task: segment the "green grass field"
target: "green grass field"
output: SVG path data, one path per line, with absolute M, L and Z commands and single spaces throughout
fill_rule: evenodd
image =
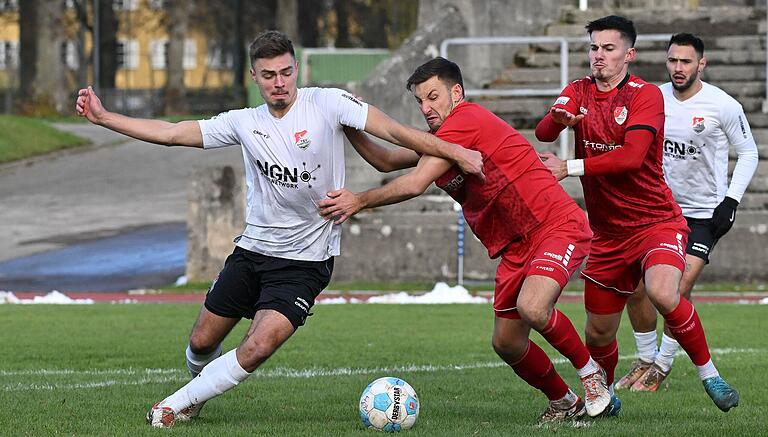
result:
M 719 370 L 741 393 L 741 405 L 727 414 L 720 412 L 707 397 L 687 356 L 680 356 L 670 377 L 658 393 L 621 393 L 623 409 L 618 419 L 589 421 L 585 428 L 537 429 L 536 417 L 546 407 L 545 397 L 525 384 L 493 354 L 490 344 L 492 313 L 488 305 L 318 305 L 308 323 L 254 375 L 235 389 L 208 403 L 199 419 L 164 430 L 151 429 L 143 418 L 149 407 L 185 383 L 187 376 L 183 354 L 189 329 L 197 313 L 198 305 L 139 305 L 41 306 L 0 305 L 0 346 L 0 435 L 176 435 L 351 436 L 375 435 L 362 427 L 356 412 L 358 397 L 367 383 L 380 376 L 398 376 L 409 382 L 418 392 L 423 407 L 415 427 L 404 435 L 417 436 L 600 435 L 689 435 L 750 436 L 767 434 L 768 392 L 763 376 L 768 374 L 768 347 L 766 307 L 754 305 L 698 305 Z M 626 371 L 634 348 L 626 319 L 620 331 L 621 359 L 616 373 Z M 561 373 L 580 394 L 575 371 L 535 334 L 536 341 L 554 358 Z M 580 330 L 585 323 L 582 306 L 561 305 Z M 242 322 L 224 345 L 226 350 L 236 345 L 247 326 Z
M 86 144 L 86 140 L 71 134 L 59 131 L 45 122 L 34 118 L 0 115 L 0 163 L 13 161 L 62 149 L 74 147 Z

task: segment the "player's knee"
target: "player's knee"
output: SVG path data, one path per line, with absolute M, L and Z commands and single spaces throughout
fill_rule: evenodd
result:
M 541 331 L 547 324 L 551 316 L 551 313 L 547 307 L 538 307 L 534 305 L 528 305 L 522 306 L 518 305 L 518 312 L 521 318 L 530 326 L 537 331 Z
M 508 335 L 494 334 L 492 341 L 493 348 L 496 353 L 503 358 L 507 357 L 518 358 L 524 354 L 527 348 L 528 342 L 528 338 L 519 338 L 516 336 Z
M 679 303 L 680 297 L 676 289 L 667 289 L 661 290 L 650 295 L 649 296 L 654 305 L 661 314 L 666 314 L 674 310 Z
M 279 345 L 267 339 L 254 339 L 250 336 L 238 347 L 239 355 L 244 361 L 241 365 L 246 371 L 251 372 L 270 357 L 277 349 Z
M 191 351 L 195 354 L 202 355 L 206 355 L 211 353 L 215 351 L 219 344 L 217 341 L 201 333 L 193 332 L 190 336 L 189 343 L 189 347 Z
M 588 322 L 585 331 L 586 342 L 590 345 L 603 345 L 608 343 L 615 337 L 615 330 L 610 326 L 597 323 L 592 323 Z

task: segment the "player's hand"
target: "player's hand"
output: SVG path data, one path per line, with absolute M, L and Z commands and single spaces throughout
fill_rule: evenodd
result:
M 361 210 L 364 206 L 360 199 L 359 195 L 343 188 L 342 189 L 333 191 L 327 193 L 328 199 L 321 200 L 318 204 L 319 214 L 327 220 L 333 220 L 335 224 L 340 224 Z
M 76 101 L 76 111 L 77 115 L 85 117 L 91 122 L 95 124 L 99 124 L 102 118 L 107 112 L 99 99 L 94 92 L 91 86 L 78 90 L 78 97 Z
M 556 108 L 554 107 L 550 109 L 550 114 L 553 120 L 556 122 L 569 127 L 573 126 L 580 122 L 584 118 L 584 114 L 575 115 L 566 110 L 561 108 Z
M 456 162 L 464 173 L 471 174 L 477 177 L 482 181 L 485 181 L 485 176 L 483 173 L 483 159 L 482 154 L 478 151 L 465 148 L 457 145 L 458 149 L 460 153 L 456 160 Z
M 543 163 L 552 173 L 555 178 L 559 181 L 563 179 L 568 176 L 567 166 L 565 161 L 562 160 L 555 155 L 551 153 L 539 153 L 539 156 Z
M 729 197 L 725 197 L 721 203 L 714 209 L 712 220 L 712 230 L 714 238 L 719 238 L 726 234 L 730 230 L 734 223 L 736 210 L 739 204 L 739 202 Z

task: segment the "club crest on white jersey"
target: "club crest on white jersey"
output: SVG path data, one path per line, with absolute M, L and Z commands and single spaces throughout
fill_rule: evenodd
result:
M 704 131 L 706 127 L 705 125 L 705 121 L 704 117 L 694 116 L 693 115 L 692 122 L 692 128 L 695 133 L 700 134 Z
M 309 139 L 308 134 L 308 130 L 303 130 L 295 133 L 294 132 L 295 144 L 299 149 L 304 150 L 308 148 L 311 143 L 310 137 Z

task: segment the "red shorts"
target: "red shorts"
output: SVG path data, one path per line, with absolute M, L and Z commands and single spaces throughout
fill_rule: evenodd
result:
M 494 310 L 497 317 L 515 319 L 520 317 L 517 312 L 517 298 L 526 277 L 536 275 L 550 277 L 559 283 L 562 289 L 572 275 L 581 265 L 588 253 L 592 234 L 585 216 L 581 210 L 576 209 L 562 217 L 543 224 L 521 240 L 510 244 L 503 253 L 501 261 L 497 269 L 494 302 Z
M 685 251 L 687 240 L 688 228 L 685 219 L 680 216 L 679 220 L 654 224 L 641 231 L 623 238 L 598 234 L 593 238 L 589 257 L 582 275 L 585 279 L 595 285 L 585 287 L 585 306 L 588 312 L 598 314 L 612 314 L 622 311 L 629 296 L 634 292 L 647 269 L 651 266 L 661 264 L 674 266 L 683 272 L 685 268 Z

